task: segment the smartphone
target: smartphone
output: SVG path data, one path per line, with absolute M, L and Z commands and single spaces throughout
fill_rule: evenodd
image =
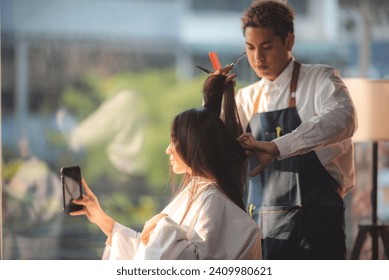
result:
M 73 200 L 82 198 L 81 172 L 80 167 L 78 166 L 73 166 L 69 167 L 63 167 L 60 172 L 63 194 L 63 209 L 65 213 L 69 213 L 75 211 L 80 210 L 84 207 L 81 205 L 77 205 L 73 203 Z

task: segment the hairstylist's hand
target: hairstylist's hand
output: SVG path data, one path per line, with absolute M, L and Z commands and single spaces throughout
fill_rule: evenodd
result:
M 242 147 L 250 151 L 254 151 L 256 146 L 255 147 L 256 141 L 254 137 L 253 137 L 251 133 L 243 133 L 242 135 L 238 137 L 238 141 Z
M 100 206 L 99 202 L 97 198 L 92 191 L 88 186 L 84 179 L 82 177 L 82 182 L 83 188 L 86 194 L 83 194 L 83 198 L 72 201 L 76 204 L 84 206 L 82 210 L 71 212 L 70 215 L 75 216 L 86 215 L 90 222 L 95 223 L 110 239 L 115 221 L 111 217 L 106 214 Z
M 237 139 L 241 146 L 248 150 L 247 154 L 256 158 L 259 164 L 251 171 L 250 176 L 255 176 L 264 171 L 267 166 L 274 161 L 279 154 L 279 151 L 277 146 L 274 142 L 260 141 L 255 140 L 251 133 L 244 133 Z
M 227 84 L 232 81 L 235 87 L 235 79 L 237 75 L 234 72 L 233 74 L 229 73 L 233 68 L 233 66 L 227 66 L 225 67 L 215 71 L 213 74 L 216 75 L 225 75 L 226 77 L 225 84 Z
M 157 224 L 160 220 L 161 219 L 168 216 L 167 214 L 163 213 L 159 213 L 146 222 L 144 226 L 143 230 L 141 234 L 141 240 L 144 245 L 147 245 L 148 243 L 151 232 L 154 230 Z

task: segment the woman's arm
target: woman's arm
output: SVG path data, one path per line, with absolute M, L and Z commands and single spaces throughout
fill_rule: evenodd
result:
M 101 207 L 97 198 L 89 187 L 84 179 L 82 177 L 82 184 L 86 194 L 83 194 L 83 198 L 72 201 L 76 204 L 84 206 L 82 210 L 71 212 L 70 215 L 75 216 L 86 215 L 89 221 L 97 225 L 104 233 L 107 237 L 107 245 L 111 245 L 112 233 L 113 227 L 115 223 L 114 219 L 105 213 Z

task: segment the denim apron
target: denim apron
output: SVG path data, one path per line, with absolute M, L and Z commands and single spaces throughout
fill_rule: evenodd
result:
M 286 159 L 273 161 L 261 174 L 249 178 L 246 204 L 250 215 L 260 225 L 262 236 L 263 259 L 345 259 L 346 250 L 344 226 L 344 203 L 337 191 L 339 187 L 337 183 L 323 166 L 314 151 L 301 155 L 297 155 Z M 290 133 L 300 125 L 301 121 L 296 108 L 296 99 L 295 95 L 300 67 L 300 62 L 294 62 L 290 89 L 289 108 L 269 112 L 257 113 L 262 89 L 254 104 L 254 113 L 250 121 L 248 129 L 256 140 L 263 141 L 270 141 L 285 134 Z M 259 164 L 253 156 L 250 160 L 250 170 Z

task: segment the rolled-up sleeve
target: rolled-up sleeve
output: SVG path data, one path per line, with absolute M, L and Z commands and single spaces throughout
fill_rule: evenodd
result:
M 355 109 L 348 90 L 334 68 L 325 68 L 324 73 L 318 76 L 314 90 L 311 94 L 314 95 L 314 111 L 308 119 L 305 111 L 298 112 L 302 120 L 302 124 L 290 133 L 273 140 L 280 152 L 278 159 L 283 159 L 298 154 L 302 154 L 318 148 L 322 148 L 335 143 L 339 143 L 352 137 L 357 127 L 357 119 Z

